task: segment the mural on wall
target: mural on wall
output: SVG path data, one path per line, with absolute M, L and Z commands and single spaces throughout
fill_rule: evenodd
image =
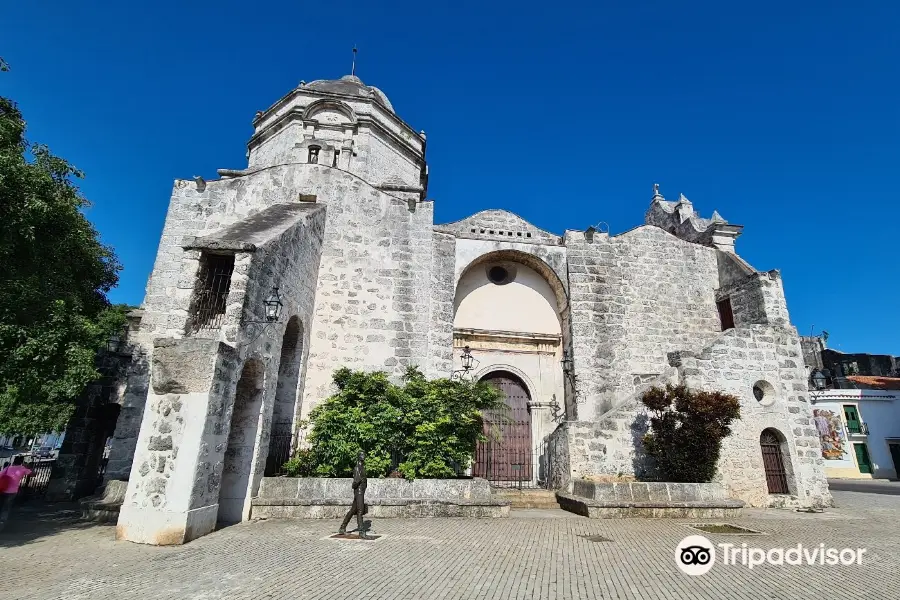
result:
M 824 459 L 829 460 L 843 460 L 845 455 L 844 447 L 845 443 L 842 421 L 839 414 L 829 410 L 821 409 L 814 409 L 813 411 L 815 424 L 822 443 L 822 454 Z

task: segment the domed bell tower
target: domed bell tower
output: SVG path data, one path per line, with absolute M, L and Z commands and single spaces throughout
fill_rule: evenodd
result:
M 249 169 L 254 170 L 277 165 L 303 163 L 319 165 L 323 169 L 338 169 L 352 173 L 375 187 L 388 191 L 418 191 L 424 200 L 427 184 L 427 167 L 425 159 L 425 131 L 417 132 L 397 116 L 391 103 L 380 89 L 365 84 L 356 75 L 347 75 L 338 79 L 303 82 L 268 109 L 257 113 L 253 121 L 254 133 L 248 144 Z

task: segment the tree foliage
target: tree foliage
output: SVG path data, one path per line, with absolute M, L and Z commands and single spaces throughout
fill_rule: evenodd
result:
M 468 465 L 478 440 L 482 438 L 482 411 L 502 409 L 505 405 L 498 390 L 485 382 L 452 381 L 447 379 L 427 380 L 417 368 L 409 367 L 404 375 L 402 385 L 392 384 L 384 372 L 364 372 L 341 368 L 334 373 L 333 379 L 338 389 L 337 393 L 313 409 L 310 414 L 309 448 L 298 452 L 284 467 L 290 475 L 313 475 L 329 477 L 349 476 L 352 472 L 357 452 L 362 448 L 366 453 L 366 470 L 372 477 L 390 476 L 394 468 L 406 479 L 452 477 Z
M 650 430 L 644 437 L 643 442 L 648 454 L 655 459 L 657 467 L 666 480 L 676 482 L 709 482 L 714 477 L 723 439 L 731 434 L 730 423 L 740 417 L 740 403 L 738 397 L 720 392 L 693 391 L 683 385 L 676 386 L 668 385 L 664 389 L 653 386 L 642 395 L 642 403 L 654 413 L 650 420 Z
M 124 307 L 110 307 L 106 294 L 117 282 L 120 266 L 112 249 L 100 243 L 97 231 L 81 212 L 90 205 L 73 182 L 83 174 L 43 145 L 29 143 L 25 138 L 26 124 L 15 102 L 0 96 L 0 433 L 29 433 L 63 429 L 76 398 L 98 374 L 95 368 L 96 351 L 112 332 L 124 324 Z

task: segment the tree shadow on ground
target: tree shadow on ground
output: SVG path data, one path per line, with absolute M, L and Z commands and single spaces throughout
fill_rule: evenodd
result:
M 59 533 L 68 530 L 77 530 L 100 527 L 110 529 L 112 535 L 115 525 L 81 519 L 81 508 L 79 504 L 73 502 L 59 503 L 49 503 L 37 500 L 19 501 L 13 507 L 8 521 L 5 526 L 0 532 L 0 548 L 22 546 Z

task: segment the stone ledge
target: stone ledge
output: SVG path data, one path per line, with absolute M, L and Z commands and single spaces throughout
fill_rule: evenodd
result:
M 509 516 L 509 503 L 501 501 L 455 501 L 388 499 L 369 504 L 367 515 L 373 518 L 419 518 L 442 517 L 492 518 L 505 518 Z M 313 519 L 339 519 L 345 516 L 350 503 L 343 499 L 330 503 L 320 499 L 301 504 L 296 498 L 279 502 L 269 498 L 262 504 L 257 498 L 252 502 L 251 519 L 284 518 Z
M 80 504 L 82 508 L 81 519 L 102 523 L 115 523 L 118 521 L 121 505 L 108 503 L 94 502 L 84 502 Z
M 744 506 L 744 501 L 728 499 L 662 502 L 658 501 L 597 500 L 564 493 L 557 493 L 557 500 L 564 510 L 592 518 L 725 518 L 739 516 Z
M 372 503 L 379 499 L 415 499 L 427 501 L 437 499 L 450 501 L 461 500 L 488 500 L 492 498 L 491 489 L 487 480 L 479 478 L 463 479 L 419 479 L 411 481 L 397 478 L 369 478 L 365 497 Z M 263 477 L 259 492 L 259 499 L 340 499 L 339 502 L 352 499 L 352 478 L 307 478 Z
M 662 482 L 620 482 L 610 483 L 575 480 L 573 484 L 572 491 L 574 495 L 599 501 L 609 501 L 620 504 L 629 502 L 644 503 L 656 503 L 667 506 L 676 502 L 717 501 L 727 499 L 724 487 L 717 483 L 684 483 Z
M 374 498 L 370 500 L 367 497 L 366 502 L 368 506 L 398 506 L 431 505 L 474 506 L 509 506 L 510 502 L 506 500 L 488 499 L 420 499 L 398 498 Z M 345 510 L 352 504 L 352 499 L 348 498 L 265 498 L 260 497 L 252 499 L 252 506 L 340 506 Z
M 82 519 L 106 523 L 113 523 L 117 522 L 119 514 L 127 488 L 127 481 L 115 480 L 109 480 L 97 494 L 80 500 L 82 511 Z

